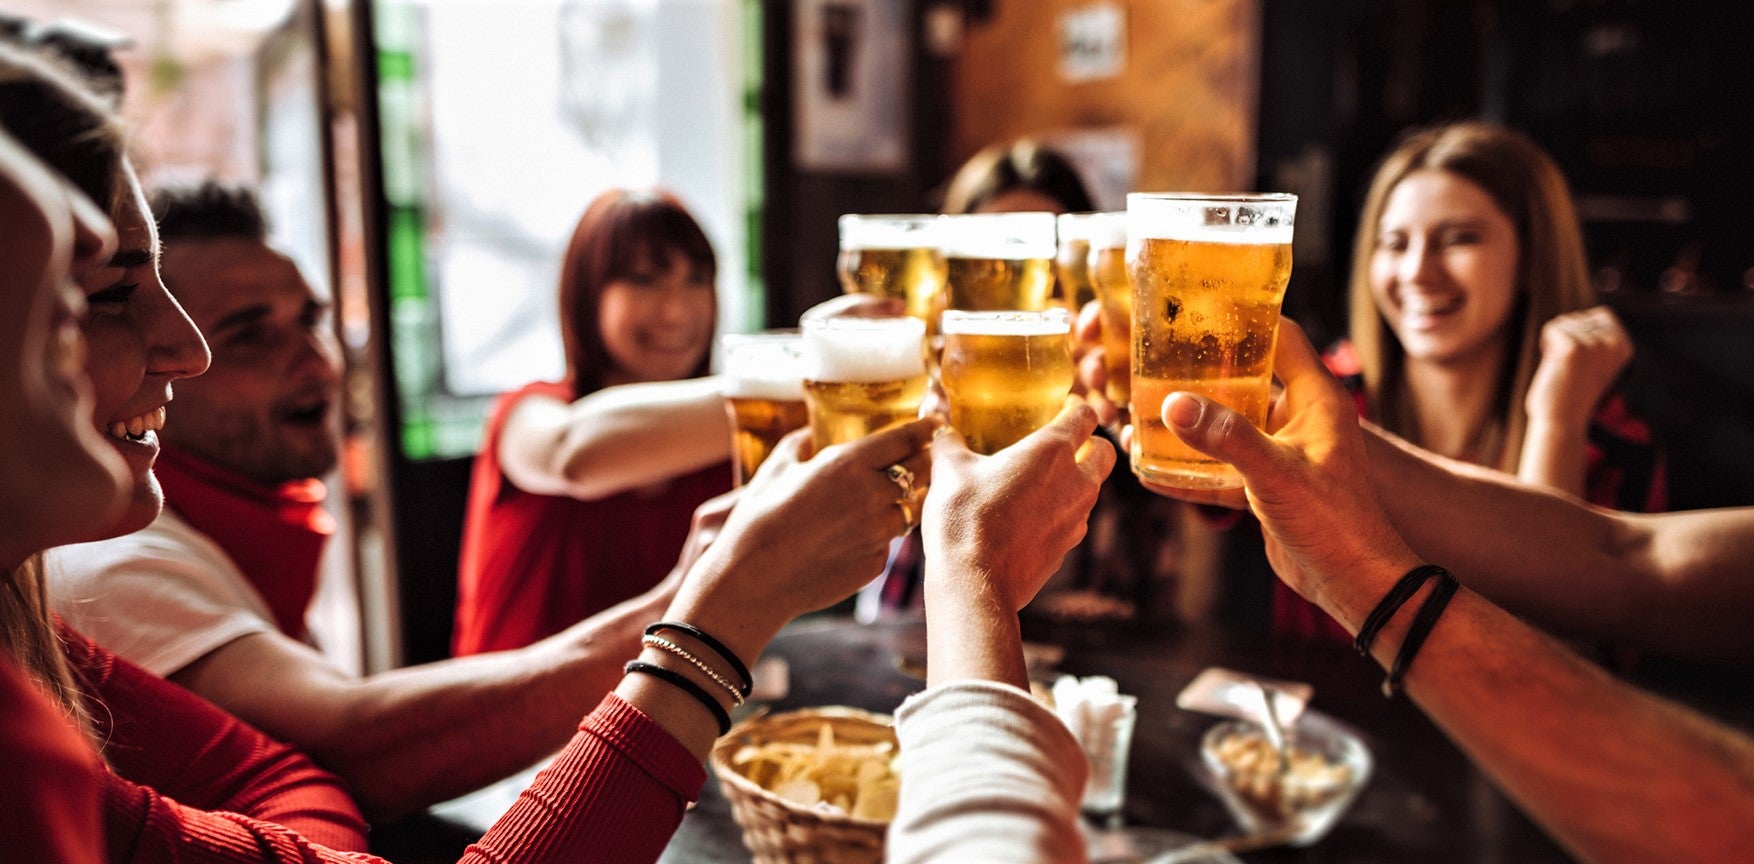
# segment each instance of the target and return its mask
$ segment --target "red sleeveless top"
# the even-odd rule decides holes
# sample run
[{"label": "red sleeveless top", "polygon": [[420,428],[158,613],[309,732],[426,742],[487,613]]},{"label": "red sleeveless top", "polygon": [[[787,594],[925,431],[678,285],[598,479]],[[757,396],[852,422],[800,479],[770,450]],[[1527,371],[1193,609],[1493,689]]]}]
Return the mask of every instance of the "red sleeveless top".
[{"label": "red sleeveless top", "polygon": [[663,579],[673,568],[687,536],[694,510],[703,502],[732,488],[728,461],[674,478],[658,495],[635,489],[594,501],[527,493],[509,482],[497,459],[505,422],[521,399],[535,395],[571,402],[571,389],[563,382],[537,382],[499,397],[490,412],[482,446],[473,464],[459,568],[458,601],[452,647],[456,656],[521,647],[561,631],[586,617],[646,591]]}]

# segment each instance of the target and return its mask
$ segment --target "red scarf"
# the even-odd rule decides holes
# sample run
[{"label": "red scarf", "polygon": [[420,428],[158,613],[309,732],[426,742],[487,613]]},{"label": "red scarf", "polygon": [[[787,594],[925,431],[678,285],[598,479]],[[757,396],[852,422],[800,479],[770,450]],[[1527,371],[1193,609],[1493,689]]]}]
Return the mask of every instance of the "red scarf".
[{"label": "red scarf", "polygon": [[327,490],[320,480],[310,479],[269,486],[164,445],[154,468],[164,492],[168,506],[198,531],[209,537],[227,554],[266,601],[281,632],[298,639],[306,633],[305,614],[315,590],[323,547],[337,527],[332,516],[321,507]]}]

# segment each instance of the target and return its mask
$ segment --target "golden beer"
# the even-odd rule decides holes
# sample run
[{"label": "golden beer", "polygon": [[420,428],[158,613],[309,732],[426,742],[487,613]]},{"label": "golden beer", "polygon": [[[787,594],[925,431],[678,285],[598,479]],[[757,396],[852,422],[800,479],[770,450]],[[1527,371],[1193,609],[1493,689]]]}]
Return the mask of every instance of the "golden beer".
[{"label": "golden beer", "polygon": [[969,311],[991,311],[1014,310],[1038,311],[1049,307],[1053,281],[1052,260],[1046,258],[1017,260],[950,257],[948,261],[948,283],[947,308]]},{"label": "golden beer", "polygon": [[785,435],[806,425],[807,417],[802,380],[802,337],[796,333],[766,333],[762,334],[728,334],[720,339],[727,410],[732,425],[734,483],[740,486],[747,482]]},{"label": "golden beer", "polygon": [[1125,213],[1094,213],[1086,227],[1089,236],[1088,273],[1098,300],[1106,380],[1104,390],[1108,400],[1125,411],[1130,399],[1131,328],[1133,301],[1132,284],[1126,269],[1126,234]]},{"label": "golden beer", "polygon": [[864,293],[899,299],[904,302],[908,315],[930,321],[937,311],[945,278],[943,259],[936,249],[916,248],[912,249],[844,249],[840,251],[838,272],[844,293]]},{"label": "golden beer", "polygon": [[1106,377],[1104,391],[1109,401],[1124,408],[1130,402],[1131,384],[1130,370],[1133,297],[1131,282],[1126,273],[1125,248],[1094,249],[1091,254],[1093,283],[1097,286]]},{"label": "golden beer", "polygon": [[1295,196],[1147,196],[1130,194],[1127,257],[1134,295],[1131,365],[1131,408],[1135,431],[1132,458],[1134,472],[1147,480],[1185,488],[1236,488],[1243,482],[1234,469],[1187,446],[1160,421],[1163,399],[1178,389],[1206,396],[1239,411],[1259,427],[1265,424],[1279,311],[1292,267],[1291,241]]},{"label": "golden beer", "polygon": [[922,349],[925,332],[923,321],[911,318],[833,318],[804,321],[804,388],[813,442],[817,450],[836,444],[847,443],[915,418],[928,386]]},{"label": "golden beer", "polygon": [[765,398],[743,398],[731,397],[726,400],[733,426],[734,483],[740,487],[750,479],[784,436],[808,424],[807,408],[803,400],[777,400]]},{"label": "golden beer", "polygon": [[1054,284],[1053,260],[1056,253],[1055,216],[1047,213],[1009,213],[948,216],[943,224],[946,265],[946,308],[969,311],[1041,310],[1048,308]]},{"label": "golden beer", "polygon": [[1073,384],[1074,372],[1069,339],[1071,321],[1064,309],[1053,309],[1042,312],[974,313],[947,311],[943,320],[945,342],[941,366],[941,380],[950,404],[950,420],[975,452],[991,455],[1049,423],[1059,413]]},{"label": "golden beer", "polygon": [[1101,217],[1111,215],[1099,213],[1061,214],[1057,219],[1058,239],[1058,253],[1055,260],[1058,296],[1075,318],[1083,306],[1096,297],[1090,266],[1091,231]]}]

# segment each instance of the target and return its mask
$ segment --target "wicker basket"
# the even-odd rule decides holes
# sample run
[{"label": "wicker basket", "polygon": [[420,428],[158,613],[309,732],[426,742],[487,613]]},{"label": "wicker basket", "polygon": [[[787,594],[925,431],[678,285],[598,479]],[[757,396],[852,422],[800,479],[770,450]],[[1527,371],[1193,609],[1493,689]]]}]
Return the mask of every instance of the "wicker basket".
[{"label": "wicker basket", "polygon": [[829,707],[753,717],[740,723],[717,741],[708,758],[743,833],[744,843],[752,853],[754,864],[877,864],[883,860],[887,822],[822,812],[792,803],[756,785],[732,765],[732,759],[742,746],[780,741],[816,742],[821,724],[829,724],[837,742],[864,744],[896,741],[890,717],[849,708]]}]

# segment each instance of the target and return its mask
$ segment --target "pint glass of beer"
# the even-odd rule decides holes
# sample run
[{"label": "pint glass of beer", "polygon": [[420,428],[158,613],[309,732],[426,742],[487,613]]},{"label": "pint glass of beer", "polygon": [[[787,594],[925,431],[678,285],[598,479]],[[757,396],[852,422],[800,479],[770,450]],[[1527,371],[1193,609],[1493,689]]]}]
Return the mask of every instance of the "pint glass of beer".
[{"label": "pint glass of beer", "polygon": [[1096,297],[1092,275],[1089,269],[1091,231],[1105,213],[1070,213],[1057,216],[1057,255],[1055,261],[1058,296],[1075,318],[1084,305]]},{"label": "pint glass of beer", "polygon": [[1066,310],[1057,308],[1042,311],[984,312],[945,311],[942,323],[945,342],[939,376],[948,398],[951,424],[965,437],[972,451],[991,455],[1050,422],[1060,412],[1075,376],[1069,337],[1072,318]]},{"label": "pint glass of beer", "polygon": [[1213,196],[1135,193],[1128,195],[1127,262],[1134,293],[1131,369],[1131,409],[1135,432],[1131,460],[1134,472],[1144,479],[1180,488],[1237,488],[1243,484],[1235,469],[1186,446],[1161,421],[1161,404],[1172,391],[1188,391],[1211,398],[1245,415],[1259,427],[1265,424],[1279,311],[1292,267],[1292,241],[1296,196],[1281,194]]},{"label": "pint glass of beer", "polygon": [[804,321],[804,390],[815,449],[852,441],[915,418],[926,391],[927,379],[922,348],[925,334],[924,322],[912,317],[890,318],[836,317]]},{"label": "pint glass of beer", "polygon": [[1084,227],[1088,240],[1088,272],[1099,303],[1106,376],[1105,395],[1114,405],[1127,409],[1130,398],[1130,369],[1133,296],[1132,285],[1126,269],[1126,214],[1121,212],[1091,214]]},{"label": "pint glass of beer", "polygon": [[903,300],[908,315],[927,321],[929,328],[935,327],[937,315],[942,306],[942,292],[945,280],[945,264],[940,250],[939,227],[942,217],[936,214],[847,214],[839,218],[840,248],[837,271],[844,293],[866,293]]},{"label": "pint glass of beer", "polygon": [[1054,280],[1053,261],[1057,252],[1054,214],[1044,212],[956,215],[943,217],[943,247],[947,269],[947,308],[968,311],[1042,310],[1048,307]]},{"label": "pint glass of beer", "polygon": [[727,409],[732,424],[734,457],[733,466],[735,485],[742,486],[753,475],[781,438],[792,431],[804,427],[808,421],[802,381],[802,337],[799,333],[728,334],[720,338]]}]

